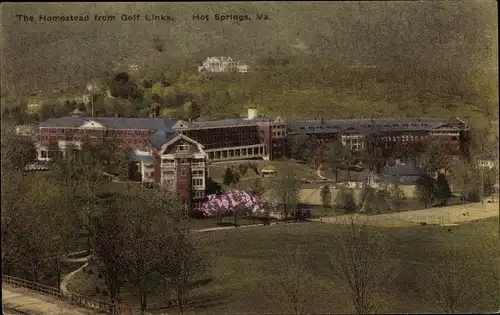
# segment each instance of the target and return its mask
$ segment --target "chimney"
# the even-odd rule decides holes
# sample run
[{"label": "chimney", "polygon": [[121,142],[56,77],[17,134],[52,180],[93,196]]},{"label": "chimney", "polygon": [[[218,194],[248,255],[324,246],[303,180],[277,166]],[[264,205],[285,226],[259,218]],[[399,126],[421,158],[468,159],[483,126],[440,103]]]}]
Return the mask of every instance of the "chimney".
[{"label": "chimney", "polygon": [[324,124],[324,118],[322,116],[321,120],[321,124]]}]

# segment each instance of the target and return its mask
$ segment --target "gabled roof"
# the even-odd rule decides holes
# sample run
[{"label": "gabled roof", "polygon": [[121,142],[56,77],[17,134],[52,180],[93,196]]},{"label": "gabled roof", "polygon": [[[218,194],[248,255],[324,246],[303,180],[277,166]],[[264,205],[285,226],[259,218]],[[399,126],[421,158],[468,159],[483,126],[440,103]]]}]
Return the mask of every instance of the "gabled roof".
[{"label": "gabled roof", "polygon": [[183,134],[179,133],[177,135],[173,135],[168,138],[162,146],[163,147],[165,148],[181,139],[189,142],[197,146],[201,149],[205,147],[200,143],[190,138]]},{"label": "gabled roof", "polygon": [[171,130],[176,121],[172,120],[156,118],[134,118],[112,117],[62,117],[58,118],[50,118],[39,125],[41,127],[77,128],[89,121],[94,121],[99,123],[105,127],[111,129],[123,129],[158,130]]}]

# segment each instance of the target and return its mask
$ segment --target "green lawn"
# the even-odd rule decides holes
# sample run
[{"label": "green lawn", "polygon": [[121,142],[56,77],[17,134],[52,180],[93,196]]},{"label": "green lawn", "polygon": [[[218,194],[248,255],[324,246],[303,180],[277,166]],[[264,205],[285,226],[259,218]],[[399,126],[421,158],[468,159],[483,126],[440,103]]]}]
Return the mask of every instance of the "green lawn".
[{"label": "green lawn", "polygon": [[[342,313],[351,312],[344,291],[332,278],[331,274],[324,268],[332,231],[343,227],[331,224],[311,223],[302,223],[262,227],[242,228],[230,230],[209,232],[200,234],[200,245],[211,266],[206,276],[200,276],[198,283],[190,293],[188,314],[239,314],[290,313],[289,304],[273,280],[287,267],[278,263],[286,247],[301,248],[307,255],[303,262],[307,267],[311,280],[306,302],[304,306],[307,313]],[[381,311],[394,313],[419,312],[441,312],[433,307],[426,295],[431,268],[436,258],[442,255],[443,248],[453,245],[460,246],[460,255],[474,259],[478,256],[475,251],[482,248],[485,234],[498,228],[498,218],[454,227],[451,233],[442,227],[424,226],[405,228],[385,228],[384,231],[391,240],[393,258],[400,259],[399,275],[388,290],[385,306]],[[487,293],[493,293],[493,284],[487,268],[481,260],[477,259],[477,270],[469,275],[475,296],[467,302],[463,312],[481,312],[497,310],[497,307]],[[71,288],[87,294],[95,293],[96,276],[88,277],[84,274],[79,274]],[[149,299],[151,304],[149,311],[156,313],[167,312],[177,312],[173,309],[163,308],[168,295]],[[125,293],[124,299],[137,305],[137,299]]]},{"label": "green lawn", "polygon": [[[291,168],[297,179],[313,180],[317,180],[319,179],[314,169],[308,165],[292,161],[285,163],[278,161],[252,160],[244,160],[240,161],[233,161],[212,163],[209,167],[210,177],[215,181],[222,182],[225,171],[229,167],[233,167],[237,169],[240,164],[244,164],[248,162],[256,164],[259,171],[268,165],[273,165],[276,169],[278,174],[286,168]],[[246,172],[244,176],[241,176],[240,181],[244,181],[248,179],[254,179],[259,177],[250,167]]]}]

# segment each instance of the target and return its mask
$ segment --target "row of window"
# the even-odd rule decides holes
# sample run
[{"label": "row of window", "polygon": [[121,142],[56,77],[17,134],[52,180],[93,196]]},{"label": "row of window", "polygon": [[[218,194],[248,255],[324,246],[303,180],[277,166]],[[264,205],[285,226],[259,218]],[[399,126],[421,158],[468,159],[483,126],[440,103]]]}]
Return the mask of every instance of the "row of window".
[{"label": "row of window", "polygon": [[[82,141],[84,137],[78,136],[52,136],[54,135],[49,136],[45,135],[42,135],[39,137],[40,141],[54,141],[58,140],[73,141]],[[119,138],[120,144],[125,145],[123,144],[136,145],[143,145],[147,144],[147,140],[141,139],[122,139],[124,138],[120,139]]]},{"label": "row of window", "polygon": [[[150,132],[151,131],[145,130],[137,130],[115,129],[107,129],[109,130],[105,130],[111,135],[118,135],[141,136],[148,136]],[[96,130],[83,129],[77,128],[40,128],[41,133],[42,132],[46,132],[47,130],[52,133],[58,132],[61,133],[82,133],[95,132]],[[100,130],[98,130],[98,132],[103,132]]]},{"label": "row of window", "polygon": [[[386,128],[395,127],[403,127],[407,128],[411,126],[412,127],[429,127],[430,125],[426,123],[416,124],[417,123],[414,123],[410,124],[389,124],[371,125],[373,126],[365,125],[360,125],[361,128],[371,128],[382,127]],[[331,125],[321,125],[317,126],[310,126],[308,127],[304,126],[300,126],[299,128],[300,130],[304,130],[309,129],[307,130],[330,129],[343,129],[339,127],[341,126]]]},{"label": "row of window", "polygon": [[193,199],[197,199],[204,198],[205,196],[205,191],[203,190],[193,190]]},{"label": "row of window", "polygon": [[[192,176],[195,177],[199,177],[204,178],[204,171],[202,170],[196,170],[192,171]],[[165,170],[164,172],[163,170],[163,175],[166,177],[175,177],[175,172],[170,170]],[[181,174],[185,173],[185,170],[181,170]],[[186,175],[182,175],[180,176],[184,176]]]},{"label": "row of window", "polygon": [[280,131],[276,132],[273,131],[272,133],[272,137],[281,137],[286,135],[285,132]]},{"label": "row of window", "polygon": [[228,158],[235,157],[251,155],[261,155],[265,153],[264,147],[255,147],[253,148],[231,149],[212,152],[208,153],[210,159]]}]

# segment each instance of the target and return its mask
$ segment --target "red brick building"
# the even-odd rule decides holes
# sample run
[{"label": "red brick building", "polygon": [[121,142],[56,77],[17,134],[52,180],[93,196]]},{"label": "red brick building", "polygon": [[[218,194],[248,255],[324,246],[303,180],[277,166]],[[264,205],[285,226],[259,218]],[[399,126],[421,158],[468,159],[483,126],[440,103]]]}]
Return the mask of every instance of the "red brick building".
[{"label": "red brick building", "polygon": [[360,152],[367,148],[367,138],[376,138],[386,156],[398,157],[413,152],[423,151],[430,142],[436,141],[451,154],[468,156],[469,125],[459,119],[397,120],[324,120],[286,121],[280,117],[259,117],[254,109],[250,109],[247,118],[228,119],[213,121],[179,121],[155,118],[72,117],[52,118],[40,124],[37,133],[37,148],[39,161],[46,161],[50,159],[49,148],[56,144],[62,151],[70,145],[80,147],[86,139],[108,136],[116,138],[122,148],[132,149],[130,169],[131,178],[141,182],[154,184],[174,190],[187,206],[195,205],[205,197],[206,183],[209,175],[207,165],[209,161],[220,161],[257,158],[262,159],[277,159],[285,155],[285,139],[293,136],[304,135],[311,137],[318,163],[325,144],[333,139],[338,139],[346,146],[355,151]]}]

